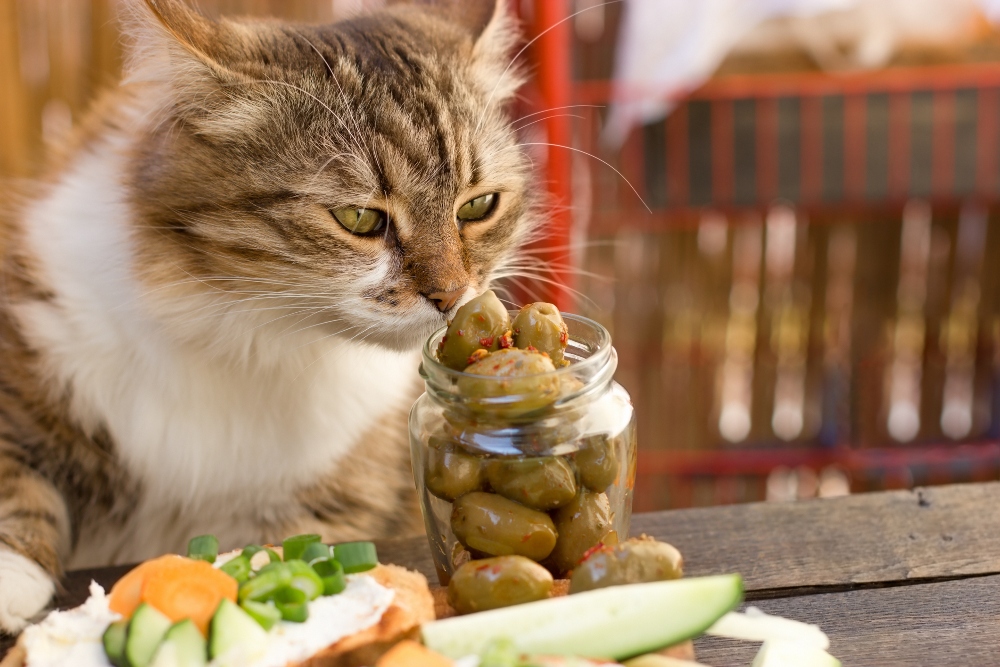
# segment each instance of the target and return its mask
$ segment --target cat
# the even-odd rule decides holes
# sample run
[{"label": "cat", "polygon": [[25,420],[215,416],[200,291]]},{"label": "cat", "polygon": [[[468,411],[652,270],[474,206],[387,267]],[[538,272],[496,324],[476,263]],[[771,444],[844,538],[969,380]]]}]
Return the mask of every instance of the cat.
[{"label": "cat", "polygon": [[[165,552],[182,552],[190,536],[214,532],[225,549],[311,531],[330,541],[398,535],[420,530],[406,436],[406,412],[420,390],[415,349],[465,302],[486,289],[537,225],[527,159],[505,112],[523,78],[508,58],[517,33],[500,0],[444,0],[401,3],[349,21],[324,26],[207,18],[180,0],[129,0],[130,58],[123,83],[99,100],[60,163],[6,225],[0,313],[0,629],[15,633],[49,604],[63,569],[133,562]],[[458,210],[472,200],[477,214],[459,219]]]}]

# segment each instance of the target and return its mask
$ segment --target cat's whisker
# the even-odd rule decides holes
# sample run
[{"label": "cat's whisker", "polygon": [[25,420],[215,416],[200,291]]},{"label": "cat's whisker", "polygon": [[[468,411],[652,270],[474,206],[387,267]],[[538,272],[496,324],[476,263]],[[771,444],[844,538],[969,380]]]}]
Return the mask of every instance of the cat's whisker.
[{"label": "cat's whisker", "polygon": [[571,105],[566,105],[545,109],[521,116],[514,122],[517,123],[532,117],[543,114],[566,109],[585,108],[592,108],[601,109],[606,108],[606,105],[580,104],[573,104]]},{"label": "cat's whisker", "polygon": [[544,117],[514,128],[516,131],[520,131],[535,124],[556,118],[566,117],[567,118],[574,118],[584,120],[583,116],[572,114],[556,114],[556,115]]},{"label": "cat's whisker", "polygon": [[614,166],[605,160],[587,151],[571,146],[561,144],[546,142],[524,142],[517,145],[520,146],[545,146],[561,148],[575,152],[592,158],[600,162],[614,171],[630,188],[649,213],[652,214],[652,210],[641,196],[638,191],[626,177]]}]

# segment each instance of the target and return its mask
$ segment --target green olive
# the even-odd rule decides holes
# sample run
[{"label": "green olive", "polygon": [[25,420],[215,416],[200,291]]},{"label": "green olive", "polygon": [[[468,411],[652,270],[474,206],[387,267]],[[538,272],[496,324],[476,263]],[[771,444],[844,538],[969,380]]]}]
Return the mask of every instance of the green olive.
[{"label": "green olive", "polygon": [[643,536],[630,539],[615,547],[609,546],[603,547],[591,554],[573,570],[570,587],[570,594],[611,586],[679,579],[683,573],[683,560],[679,551],[671,545]]},{"label": "green olive", "polygon": [[441,363],[450,368],[461,371],[469,365],[471,356],[478,350],[494,351],[500,349],[505,336],[510,330],[510,325],[508,312],[493,291],[489,290],[470,301],[458,309],[438,347],[438,358]]},{"label": "green olive", "polygon": [[525,349],[530,346],[548,355],[557,368],[568,364],[563,359],[568,340],[568,329],[558,309],[551,303],[538,302],[526,305],[521,309],[512,322],[513,341],[518,348]]},{"label": "green olive", "polygon": [[[555,370],[551,360],[541,353],[513,348],[497,350],[469,366],[464,371],[469,374],[458,379],[459,393],[470,399],[469,406],[474,410],[489,412],[500,416],[515,417],[541,409],[553,403],[559,396],[559,379],[550,373]],[[476,399],[488,399],[478,403]]]},{"label": "green olive", "polygon": [[436,496],[451,502],[462,495],[482,489],[484,478],[482,460],[465,452],[458,445],[433,435],[428,442],[425,480],[427,489]]},{"label": "green olive", "polygon": [[600,434],[584,438],[581,448],[575,455],[575,461],[580,478],[582,484],[594,491],[603,491],[616,480],[620,467],[615,446],[617,441],[607,434]]},{"label": "green olive", "polygon": [[477,612],[540,600],[548,597],[553,585],[553,577],[544,567],[523,556],[509,555],[467,562],[455,571],[448,585],[448,603],[460,614]]},{"label": "green olive", "polygon": [[574,471],[566,460],[560,457],[548,456],[493,460],[487,467],[487,476],[492,489],[501,495],[531,508],[546,511],[560,507],[572,501],[576,495],[576,484]]},{"label": "green olive", "polygon": [[482,492],[472,492],[457,499],[454,503],[451,518],[452,531],[456,537],[466,548],[494,556],[507,555],[521,555],[536,561],[546,558],[556,545],[557,535],[552,519],[545,513],[531,509],[498,495]]},{"label": "green olive", "polygon": [[559,539],[549,558],[549,563],[558,572],[564,574],[572,570],[590,549],[600,544],[604,538],[612,532],[612,515],[608,499],[605,494],[582,490],[569,504],[560,508],[552,514]]}]

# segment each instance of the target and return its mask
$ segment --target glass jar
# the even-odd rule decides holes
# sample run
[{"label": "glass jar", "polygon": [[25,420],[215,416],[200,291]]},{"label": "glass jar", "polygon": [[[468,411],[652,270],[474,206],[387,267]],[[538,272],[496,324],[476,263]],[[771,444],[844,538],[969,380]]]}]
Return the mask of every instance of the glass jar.
[{"label": "glass jar", "polygon": [[598,323],[580,316],[563,315],[568,328],[567,366],[551,372],[514,379],[472,375],[445,367],[436,359],[436,350],[445,330],[439,330],[424,344],[421,371],[427,389],[410,410],[409,427],[413,472],[430,545],[440,581],[446,586],[454,569],[470,559],[519,553],[541,563],[557,577],[565,577],[588,551],[599,544],[612,544],[628,536],[636,466],[635,415],[628,393],[612,379],[618,362],[608,331]]}]

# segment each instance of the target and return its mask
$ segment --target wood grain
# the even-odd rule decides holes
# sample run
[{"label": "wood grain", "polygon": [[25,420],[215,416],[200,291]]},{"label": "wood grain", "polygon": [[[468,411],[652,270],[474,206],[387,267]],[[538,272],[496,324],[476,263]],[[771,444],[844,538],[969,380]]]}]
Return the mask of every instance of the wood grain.
[{"label": "wood grain", "polygon": [[760,503],[637,515],[632,522],[633,534],[644,532],[675,545],[685,557],[685,574],[693,576],[740,571],[748,591],[824,586],[838,586],[962,576],[1000,572],[1000,497],[1000,483],[947,486],[790,503]]},{"label": "wood grain", "polygon": [[[753,604],[764,611],[819,625],[831,638],[830,652],[842,661],[843,667],[965,667],[973,665],[996,665],[1000,654],[1000,575],[928,584],[910,585],[761,601]],[[694,642],[699,661],[717,667],[733,665],[749,665],[759,646],[752,643],[704,637]]]}]

